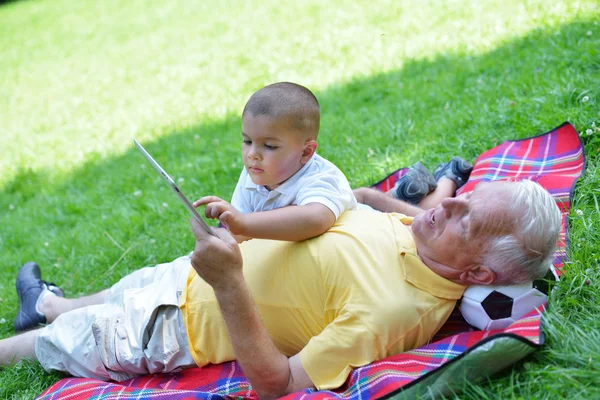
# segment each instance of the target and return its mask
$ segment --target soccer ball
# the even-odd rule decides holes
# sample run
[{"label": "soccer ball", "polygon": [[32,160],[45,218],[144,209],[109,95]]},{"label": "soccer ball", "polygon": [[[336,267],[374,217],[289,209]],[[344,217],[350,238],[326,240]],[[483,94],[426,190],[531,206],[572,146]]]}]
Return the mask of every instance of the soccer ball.
[{"label": "soccer ball", "polygon": [[460,310],[467,323],[481,330],[489,330],[504,329],[520,318],[534,309],[546,303],[548,298],[548,279],[557,279],[551,271],[545,278],[521,284],[505,286],[477,285],[468,286],[464,293],[460,305]]}]

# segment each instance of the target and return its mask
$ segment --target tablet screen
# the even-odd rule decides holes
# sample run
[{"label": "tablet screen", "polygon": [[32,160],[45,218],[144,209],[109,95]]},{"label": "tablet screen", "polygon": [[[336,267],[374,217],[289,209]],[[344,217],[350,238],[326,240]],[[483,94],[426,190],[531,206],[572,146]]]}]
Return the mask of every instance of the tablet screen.
[{"label": "tablet screen", "polygon": [[170,176],[166,172],[153,158],[135,138],[134,141],[135,145],[144,157],[152,166],[155,170],[173,191],[190,213],[200,224],[206,232],[214,236],[215,236],[212,230],[199,214],[190,202],[181,191]]}]

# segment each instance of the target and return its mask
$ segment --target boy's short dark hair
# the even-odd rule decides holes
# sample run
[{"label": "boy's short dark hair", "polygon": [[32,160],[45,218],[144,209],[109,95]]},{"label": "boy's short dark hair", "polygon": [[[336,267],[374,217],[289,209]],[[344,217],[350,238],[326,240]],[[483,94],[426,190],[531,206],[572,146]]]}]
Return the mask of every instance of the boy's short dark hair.
[{"label": "boy's short dark hair", "polygon": [[300,85],[289,82],[279,82],[264,87],[253,94],[245,105],[242,115],[242,119],[247,114],[254,116],[265,115],[274,118],[289,118],[291,124],[294,129],[316,139],[320,126],[320,107],[317,99],[310,90]]}]

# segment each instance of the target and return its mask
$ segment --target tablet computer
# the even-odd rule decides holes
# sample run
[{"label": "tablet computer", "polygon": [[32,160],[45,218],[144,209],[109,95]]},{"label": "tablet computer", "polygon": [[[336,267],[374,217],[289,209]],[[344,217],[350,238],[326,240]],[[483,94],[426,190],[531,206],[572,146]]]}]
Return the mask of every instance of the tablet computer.
[{"label": "tablet computer", "polygon": [[173,180],[166,172],[153,158],[138,141],[134,139],[134,144],[144,157],[152,166],[155,171],[159,174],[165,183],[169,186],[186,208],[192,216],[196,219],[206,232],[214,236],[216,236],[206,222],[202,218],[190,202],[181,191]]}]

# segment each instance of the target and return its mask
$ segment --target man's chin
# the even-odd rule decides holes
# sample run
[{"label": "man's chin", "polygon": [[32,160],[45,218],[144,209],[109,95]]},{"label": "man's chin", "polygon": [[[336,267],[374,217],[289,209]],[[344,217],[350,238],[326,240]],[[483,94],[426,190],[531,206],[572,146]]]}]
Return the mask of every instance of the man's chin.
[{"label": "man's chin", "polygon": [[422,218],[417,220],[416,217],[411,225],[411,229],[413,237],[415,242],[423,244],[423,243],[427,243],[431,234],[429,226],[427,226],[427,222]]},{"label": "man's chin", "polygon": [[417,215],[419,216],[414,217],[412,222],[411,225],[411,229],[413,233],[413,235],[417,232],[421,232],[423,227],[423,220],[422,215]]}]

